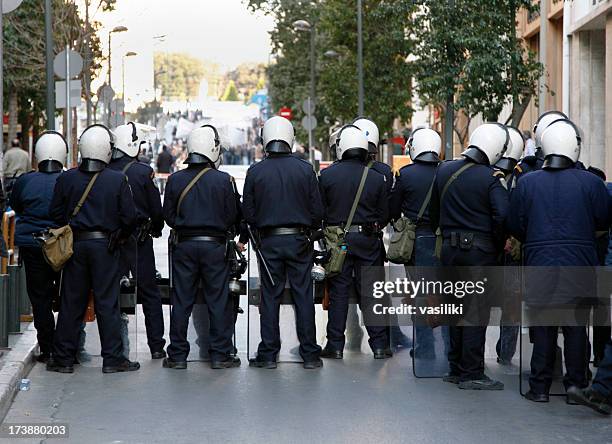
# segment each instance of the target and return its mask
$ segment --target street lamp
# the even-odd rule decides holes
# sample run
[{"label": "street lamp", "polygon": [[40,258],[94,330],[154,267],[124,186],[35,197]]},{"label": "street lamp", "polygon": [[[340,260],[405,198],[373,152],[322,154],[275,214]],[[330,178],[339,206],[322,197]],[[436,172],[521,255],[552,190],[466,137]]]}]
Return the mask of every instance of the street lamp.
[{"label": "street lamp", "polygon": [[139,55],[135,52],[131,51],[128,51],[122,58],[122,98],[125,104],[126,99],[125,98],[125,59],[129,57],[133,57]]},{"label": "street lamp", "polygon": [[363,61],[363,35],[362,12],[362,0],[357,0],[357,31],[358,37],[357,48],[358,46],[357,54],[358,76],[358,114],[363,117],[364,113],[364,84]]},{"label": "street lamp", "polygon": [[339,58],[340,56],[340,55],[337,51],[333,50],[329,50],[324,53],[324,55],[325,57],[334,59],[335,58]]},{"label": "street lamp", "polygon": [[[307,20],[298,20],[293,23],[293,27],[296,32],[310,32],[310,84],[309,107],[309,115],[312,115],[312,111],[315,101],[315,62],[316,64],[315,55],[315,26],[310,24]],[[314,141],[312,124],[310,125],[308,130],[309,138],[309,156],[311,161],[314,165]]]},{"label": "street lamp", "polygon": [[112,88],[112,81],[111,83],[112,75],[112,69],[111,61],[112,51],[111,42],[112,34],[115,33],[127,32],[128,28],[124,26],[118,26],[114,28],[109,32],[108,41],[109,54],[108,67],[109,68],[108,75],[108,83]]}]

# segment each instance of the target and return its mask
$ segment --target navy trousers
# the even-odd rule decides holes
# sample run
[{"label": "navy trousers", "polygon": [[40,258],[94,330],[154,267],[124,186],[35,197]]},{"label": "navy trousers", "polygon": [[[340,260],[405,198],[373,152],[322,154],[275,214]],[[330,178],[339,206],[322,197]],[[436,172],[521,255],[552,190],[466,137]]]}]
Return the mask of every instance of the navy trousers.
[{"label": "navy trousers", "polygon": [[141,244],[137,244],[135,237],[131,237],[129,242],[121,249],[122,273],[127,276],[127,271],[131,271],[137,280],[138,298],[141,303],[145,319],[146,332],[148,345],[151,352],[162,351],[165,345],[164,334],[164,324],[161,297],[156,280],[156,269],[152,238],[148,237],[146,241]]},{"label": "navy trousers", "polygon": [[311,275],[313,260],[312,246],[305,235],[274,235],[261,239],[261,251],[266,260],[276,286],[272,286],[260,263],[261,293],[261,300],[259,304],[261,340],[258,348],[257,359],[263,361],[276,361],[281,346],[279,324],[279,313],[282,296],[285,289],[285,282],[289,282],[296,315],[296,324],[297,334],[300,344],[299,353],[305,362],[318,360],[321,350],[316,341],[315,312],[313,296],[313,285]]},{"label": "navy trousers", "polygon": [[591,387],[609,399],[612,399],[612,341],[609,340],[606,345],[604,357],[600,363],[598,370]]},{"label": "navy trousers", "polygon": [[186,361],[190,351],[190,345],[187,338],[189,321],[198,291],[198,283],[202,282],[204,296],[210,321],[209,355],[212,360],[221,361],[228,359],[233,350],[232,338],[234,322],[233,307],[228,288],[230,269],[225,257],[226,244],[214,241],[184,241],[174,247],[173,260],[173,272],[174,286],[172,294],[172,306],[170,320],[170,344],[167,349],[170,359],[174,361]]},{"label": "navy trousers", "polygon": [[93,290],[95,311],[101,345],[101,352],[104,367],[118,365],[126,359],[122,356],[122,343],[120,334],[121,318],[119,303],[119,252],[108,252],[108,241],[104,239],[98,240],[74,241],[74,254],[63,269],[60,309],[55,335],[53,357],[61,365],[72,365],[75,361],[80,333],[88,302],[90,290]]}]

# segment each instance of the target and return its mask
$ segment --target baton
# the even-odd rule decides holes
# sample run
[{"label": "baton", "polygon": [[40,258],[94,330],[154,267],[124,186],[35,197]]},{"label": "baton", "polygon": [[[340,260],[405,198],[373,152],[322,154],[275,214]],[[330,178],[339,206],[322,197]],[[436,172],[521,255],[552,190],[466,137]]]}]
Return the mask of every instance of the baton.
[{"label": "baton", "polygon": [[251,244],[255,252],[260,264],[262,264],[266,274],[272,286],[276,286],[276,284],[269,269],[268,265],[260,249],[260,245],[253,233],[249,224],[245,224],[247,228],[249,239],[251,240]]}]

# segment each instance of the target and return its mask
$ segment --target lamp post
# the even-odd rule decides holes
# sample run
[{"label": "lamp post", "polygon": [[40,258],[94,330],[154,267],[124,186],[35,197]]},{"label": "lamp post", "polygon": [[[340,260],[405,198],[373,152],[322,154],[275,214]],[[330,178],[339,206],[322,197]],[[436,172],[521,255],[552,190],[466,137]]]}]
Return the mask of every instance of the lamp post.
[{"label": "lamp post", "polygon": [[129,57],[132,57],[137,56],[137,53],[132,51],[128,51],[122,58],[122,98],[125,104],[126,100],[125,95],[125,59]]},{"label": "lamp post", "polygon": [[357,48],[358,82],[358,114],[362,117],[364,114],[364,84],[363,61],[363,35],[362,4],[362,0],[357,0]]},{"label": "lamp post", "polygon": [[[453,140],[454,118],[454,93],[449,93],[446,104],[445,121],[445,160],[452,160],[453,156]],[[451,53],[450,43],[448,48],[447,46],[448,56],[449,60],[453,60]],[[449,7],[454,7],[454,0],[448,0]]]},{"label": "lamp post", "polygon": [[158,107],[157,94],[157,78],[158,76],[166,73],[165,69],[160,71],[154,72],[154,86],[153,84],[154,92],[154,101],[155,105],[154,120],[154,125],[157,129],[158,118],[157,105]]},{"label": "lamp post", "polygon": [[[127,32],[128,28],[124,26],[118,26],[109,31],[108,42],[108,84],[112,89],[112,48],[111,44],[112,34],[115,33]],[[107,112],[107,123],[109,127],[111,123],[110,121],[111,115],[111,106],[109,101]]]},{"label": "lamp post", "polygon": [[[309,115],[312,115],[312,111],[314,107],[315,99],[315,71],[316,67],[315,50],[315,26],[310,24],[307,20],[298,20],[293,23],[294,30],[297,32],[310,32],[310,82],[309,105]],[[308,131],[309,137],[309,156],[310,160],[314,165],[314,135],[313,131],[314,129],[311,124]]]}]

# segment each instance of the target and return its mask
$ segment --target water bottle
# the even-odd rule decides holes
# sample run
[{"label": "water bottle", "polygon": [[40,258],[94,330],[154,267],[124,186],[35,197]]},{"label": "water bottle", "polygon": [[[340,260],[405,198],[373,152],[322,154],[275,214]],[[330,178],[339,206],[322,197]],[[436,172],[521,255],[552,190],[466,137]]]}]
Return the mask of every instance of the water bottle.
[{"label": "water bottle", "polygon": [[29,379],[24,379],[21,379],[19,386],[19,390],[22,391],[28,391],[30,388],[31,380]]}]

